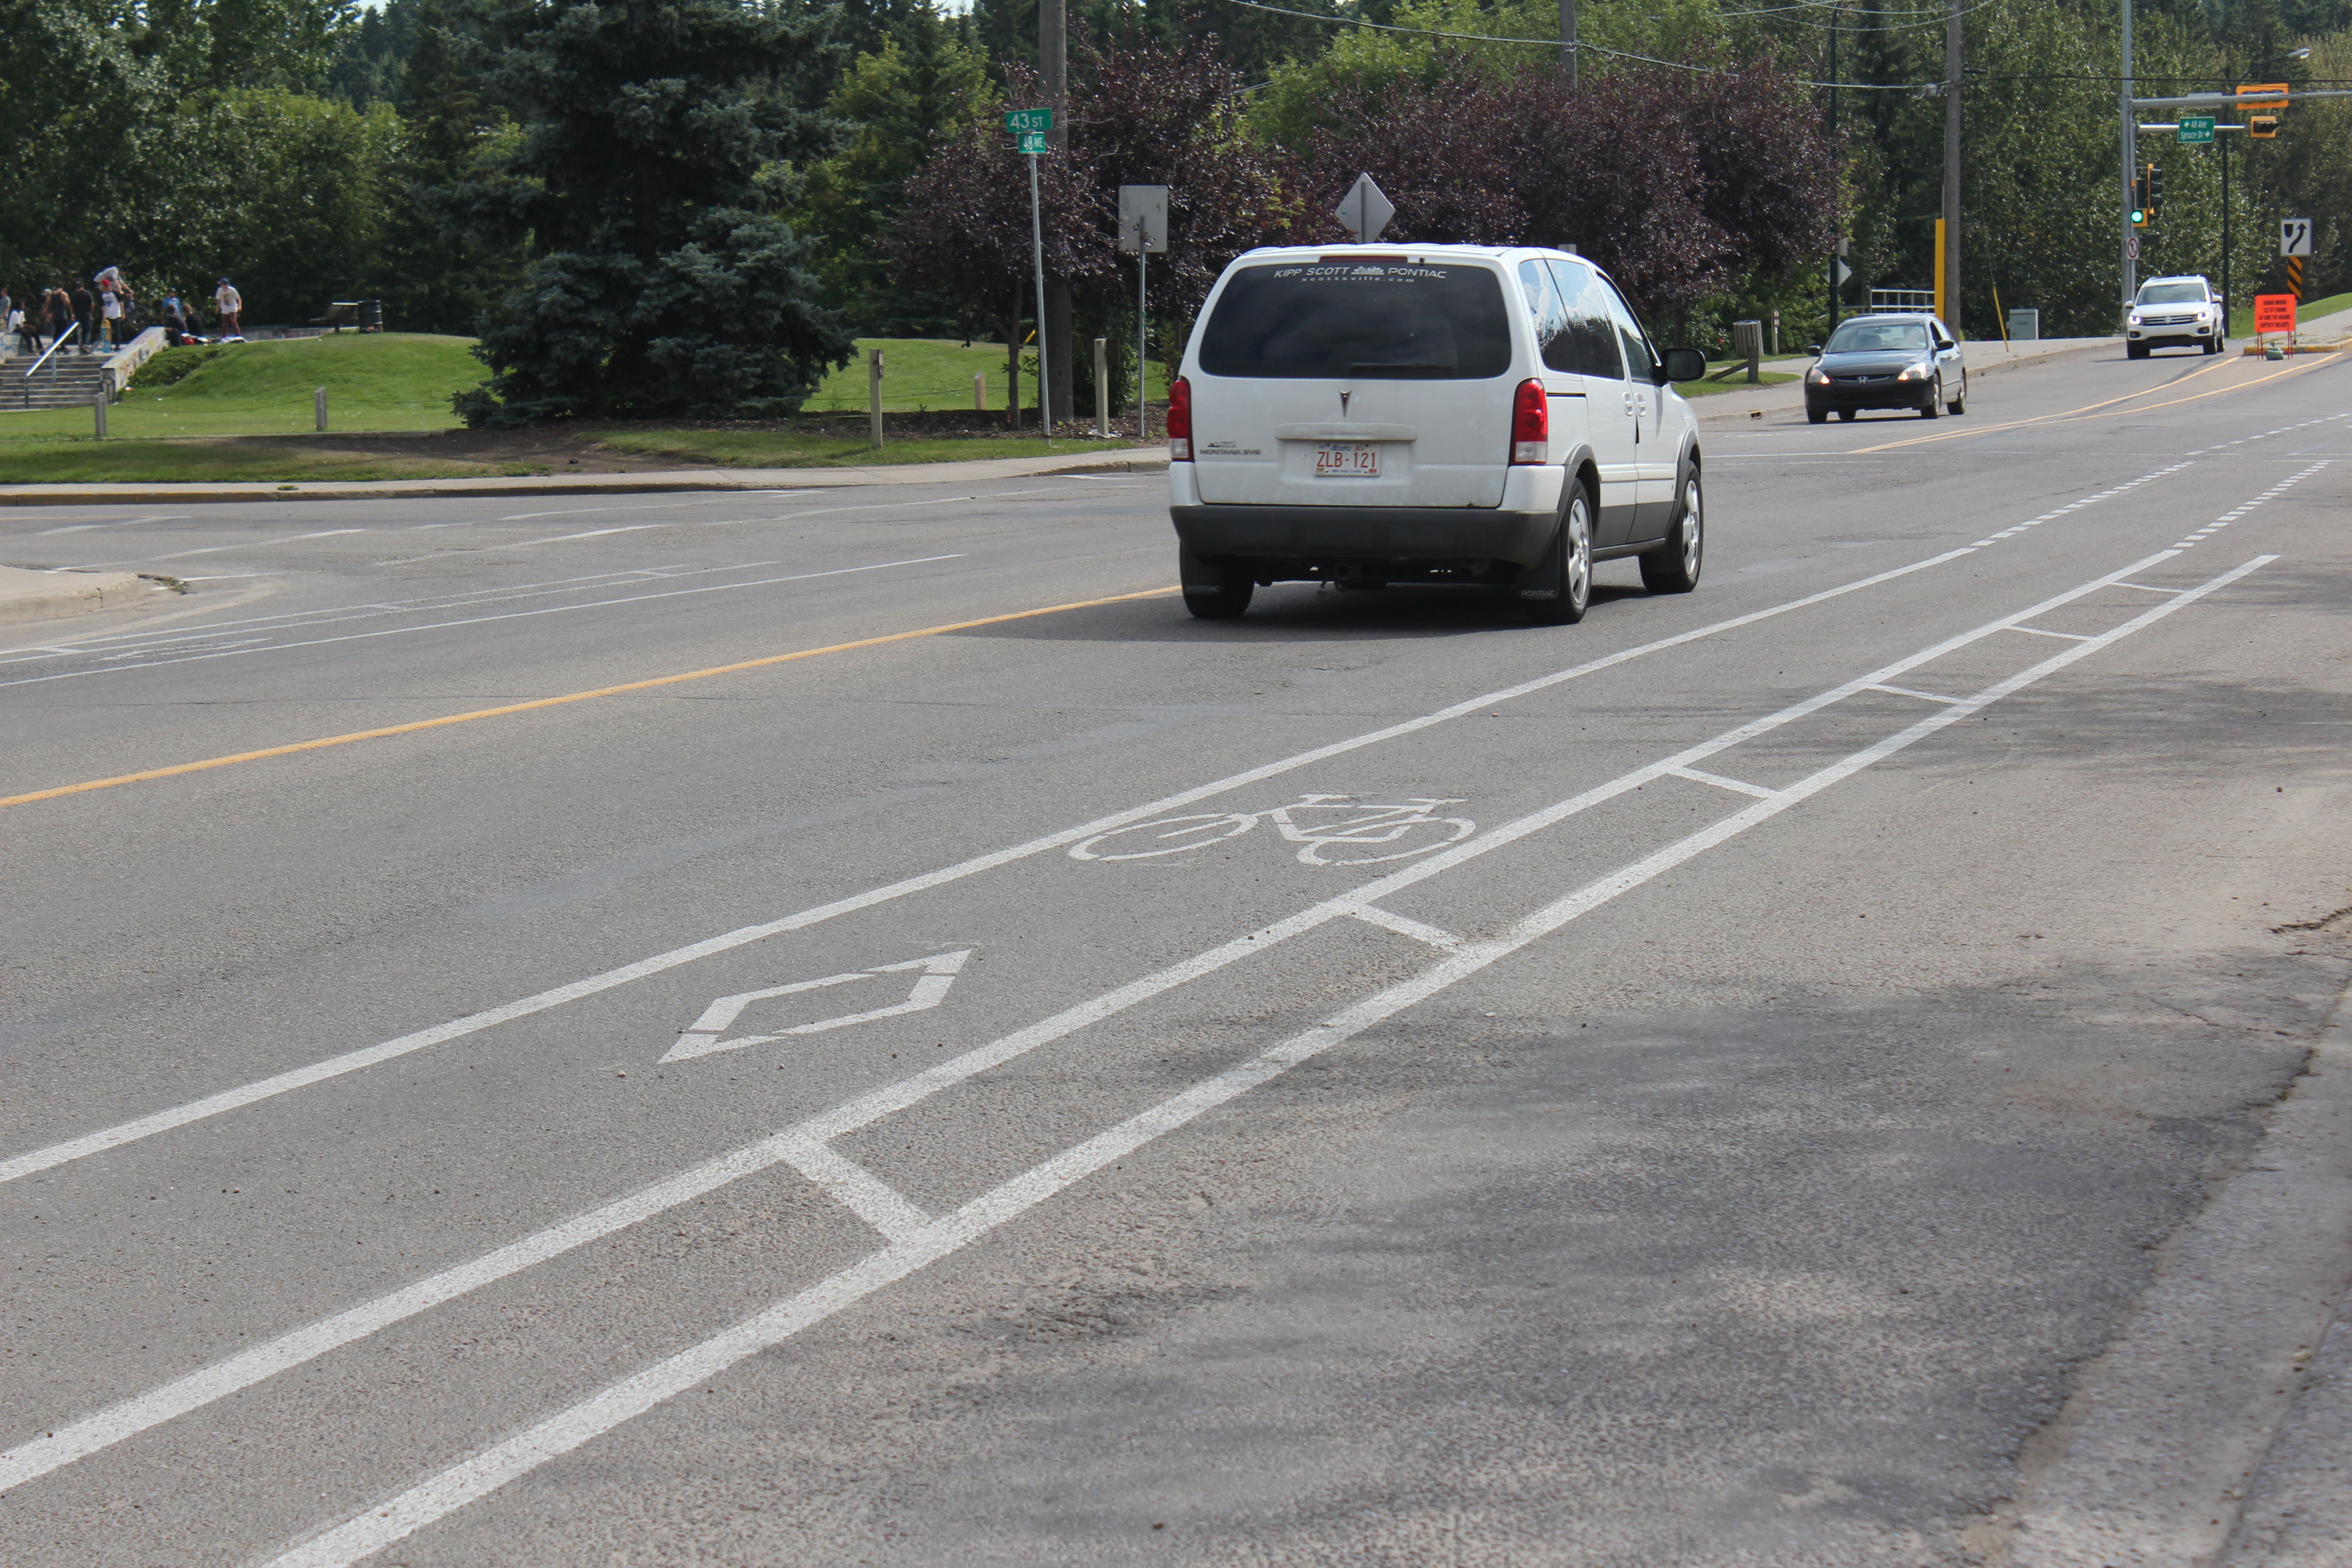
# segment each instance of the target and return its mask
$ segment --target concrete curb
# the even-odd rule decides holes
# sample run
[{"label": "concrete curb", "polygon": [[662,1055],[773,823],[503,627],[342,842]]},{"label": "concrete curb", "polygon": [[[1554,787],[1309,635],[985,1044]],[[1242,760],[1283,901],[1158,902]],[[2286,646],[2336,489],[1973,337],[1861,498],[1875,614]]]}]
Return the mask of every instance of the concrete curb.
[{"label": "concrete curb", "polygon": [[0,626],[120,607],[149,598],[158,588],[134,573],[47,572],[0,566]]},{"label": "concrete curb", "polygon": [[2307,1369],[2352,1285],[2352,992],[2347,990],[2245,1168],[2176,1237],[2156,1279],[2139,1298],[2126,1332],[2084,1371],[2052,1434],[2061,1442],[2055,1459],[2032,1481],[2017,1513],[2008,1562],[2019,1568],[2207,1568],[2231,1538],[2244,1500],[2301,1391]]},{"label": "concrete curb", "polygon": [[33,485],[0,487],[0,506],[52,505],[145,505],[213,501],[258,501],[618,494],[849,488],[879,485],[970,483],[1005,479],[1154,471],[1166,468],[1168,449],[1163,446],[1068,456],[837,468],[704,468],[612,475],[298,483],[89,485]]},{"label": "concrete curb", "polygon": [[[2121,348],[2123,340],[2116,338],[2045,340],[2032,346],[2004,350],[1997,343],[1970,342],[1965,349],[1984,358],[1969,360],[1967,370],[1970,380],[2088,355],[2105,348]],[[1692,405],[1701,424],[1748,420],[1751,414],[1801,410],[1803,405],[1802,382],[1794,382],[1747,394],[1715,394]],[[1736,406],[1717,407],[1736,401]]]}]

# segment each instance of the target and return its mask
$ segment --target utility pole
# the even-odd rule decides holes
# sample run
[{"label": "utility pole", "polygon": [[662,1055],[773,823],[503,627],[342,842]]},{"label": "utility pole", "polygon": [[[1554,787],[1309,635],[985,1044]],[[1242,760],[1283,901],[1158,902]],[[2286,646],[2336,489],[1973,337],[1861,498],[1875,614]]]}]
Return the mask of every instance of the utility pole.
[{"label": "utility pole", "polygon": [[2137,294],[2136,237],[2131,218],[2137,161],[2136,139],[2137,128],[2133,79],[2132,0],[2120,0],[2120,227],[2121,238],[2120,268],[2121,290],[2118,331],[2132,306]]},{"label": "utility pole", "polygon": [[[1073,406],[1074,382],[1071,355],[1071,298],[1067,282],[1056,281],[1045,289],[1040,307],[1039,340],[1045,351],[1040,389],[1045,432],[1050,437],[1052,414],[1058,412],[1068,418]],[[1048,143],[1056,155],[1067,151],[1067,89],[1066,0],[1038,0],[1039,57],[1042,84],[1054,117]]]},{"label": "utility pole", "polygon": [[1559,69],[1570,88],[1575,89],[1579,84],[1579,0],[1559,0],[1559,9],[1560,47]]},{"label": "utility pole", "polygon": [[1946,281],[1947,325],[1957,338],[1961,336],[1961,158],[1963,49],[1962,0],[1947,0],[1945,152],[1943,195],[1943,272]]},{"label": "utility pole", "polygon": [[[1843,6],[1832,6],[1829,16],[1828,71],[1830,84],[1828,103],[1827,130],[1833,137],[1838,128],[1839,92],[1838,58],[1839,23]],[[1839,258],[1833,253],[1826,263],[1825,324],[1822,340],[1825,344],[1838,324]]]}]

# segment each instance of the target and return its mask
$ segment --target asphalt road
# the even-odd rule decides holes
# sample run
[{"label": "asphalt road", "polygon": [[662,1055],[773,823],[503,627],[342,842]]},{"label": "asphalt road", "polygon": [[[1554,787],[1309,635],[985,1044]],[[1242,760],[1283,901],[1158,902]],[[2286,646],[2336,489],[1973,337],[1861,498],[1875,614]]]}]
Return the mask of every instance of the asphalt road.
[{"label": "asphalt road", "polygon": [[1,1560],[12,1563],[1944,1564],[1998,1561],[2077,1372],[2115,1340],[2175,1234],[2245,1158],[2352,973],[2346,600],[2352,592],[2352,365],[2121,356],[2121,351],[1980,382],[1965,418],[1709,427],[1707,571],[1696,594],[1652,598],[1612,563],[1581,626],[1536,630],[1475,592],[1265,590],[1242,623],[1188,619],[1156,475],[747,496],[7,510],[0,562],[138,568],[188,583],[169,604],[0,636]]}]

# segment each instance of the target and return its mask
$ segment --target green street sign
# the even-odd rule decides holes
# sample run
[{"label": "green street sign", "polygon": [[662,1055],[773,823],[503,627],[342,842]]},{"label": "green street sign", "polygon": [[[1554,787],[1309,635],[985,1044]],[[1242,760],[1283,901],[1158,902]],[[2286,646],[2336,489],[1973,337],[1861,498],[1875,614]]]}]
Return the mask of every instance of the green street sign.
[{"label": "green street sign", "polygon": [[1053,124],[1053,111],[1051,108],[1006,110],[1003,115],[1004,128],[1007,132],[1018,134],[1051,131]]},{"label": "green street sign", "polygon": [[2215,139],[2215,118],[2208,116],[2182,116],[2178,122],[2177,142],[2180,144],[2211,143]]},{"label": "green street sign", "polygon": [[1016,149],[1018,153],[1025,155],[1042,155],[1047,152],[1047,136],[1044,131],[1020,132],[1017,137]]}]

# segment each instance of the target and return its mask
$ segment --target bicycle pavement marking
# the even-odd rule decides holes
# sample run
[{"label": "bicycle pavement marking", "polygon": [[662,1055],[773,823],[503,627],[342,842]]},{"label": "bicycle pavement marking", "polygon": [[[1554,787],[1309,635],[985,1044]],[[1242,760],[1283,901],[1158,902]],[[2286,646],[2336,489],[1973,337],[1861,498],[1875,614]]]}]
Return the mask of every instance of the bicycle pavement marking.
[{"label": "bicycle pavement marking", "polygon": [[[1429,728],[1654,654],[1829,602],[1961,559],[1990,545],[1981,541],[1837,586],[1640,645],[1195,786],[1059,831],[765,921],[743,926],[426,1028],[292,1068],[0,1161],[1,1184],[462,1037],[729,951],[970,877],[1253,784]],[[1062,606],[872,639],[671,677],[254,753],[262,756],[635,689],[849,648],[1054,613]],[[2184,459],[2070,503],[2034,522],[2123,495],[2192,465]],[[1160,589],[1087,604],[1117,603],[1177,592]]]},{"label": "bicycle pavement marking", "polygon": [[[481,1451],[276,1557],[267,1568],[347,1568],[529,1473],[969,1245],[1094,1173],[1528,946],[1579,918],[1841,782],[2279,559],[2263,554],[2211,578],[1871,744],[1524,917],[1497,939],[1465,943],[1421,973],[1389,987],[1031,1168],[949,1214],[886,1237],[889,1244],[855,1265]],[[2122,579],[2178,554],[2168,550],[2021,613],[1886,668],[1890,676]],[[1875,684],[1866,676],[1795,707],[1810,712]],[[1684,755],[1706,755],[1723,747],[1711,742]],[[1778,714],[1734,734],[1785,721]],[[1350,898],[1369,902],[1368,889]]]},{"label": "bicycle pavement marking", "polygon": [[[877,1177],[829,1147],[836,1140],[1148,1000],[1340,919],[1356,918],[1433,944],[1478,968],[1522,944],[1473,943],[1377,907],[1384,899],[1661,778],[1690,775],[1696,763],[1864,691],[1879,690],[1906,672],[2130,578],[2180,553],[2166,550],[1961,634],[1654,762],[1073,1006],[922,1071],[876,1088],[762,1139],[705,1161],[581,1215],[80,1418],[0,1454],[0,1493],[437,1306],[778,1164],[790,1164],[897,1245],[929,1233],[935,1222]],[[1709,847],[1813,792],[1802,784],[1777,792],[1680,842]],[[2264,555],[2192,591],[2176,594],[2124,626],[2135,630],[2276,558]],[[1591,886],[1622,892],[1679,861],[1670,846]],[[2033,669],[2051,672],[2125,634],[2115,632],[2084,639]],[[1969,698],[1901,733],[1921,739],[1983,702]],[[1891,750],[1867,749],[1854,755],[1874,760]],[[1813,777],[1843,777],[1840,763]],[[1751,795],[1758,787],[1716,779]]]}]

